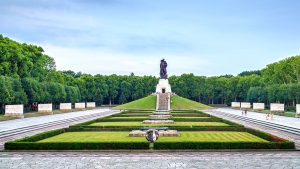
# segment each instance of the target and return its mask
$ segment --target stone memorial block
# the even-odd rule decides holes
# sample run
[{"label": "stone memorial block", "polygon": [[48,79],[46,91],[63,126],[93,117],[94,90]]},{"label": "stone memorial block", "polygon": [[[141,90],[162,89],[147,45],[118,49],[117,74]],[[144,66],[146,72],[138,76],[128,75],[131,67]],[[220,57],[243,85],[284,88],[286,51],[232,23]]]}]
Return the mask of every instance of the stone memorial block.
[{"label": "stone memorial block", "polygon": [[299,114],[300,114],[300,104],[297,104],[296,107],[296,113]]},{"label": "stone memorial block", "polygon": [[79,103],[75,103],[75,109],[85,109],[85,103],[83,102]]},{"label": "stone memorial block", "polygon": [[96,103],[94,102],[87,102],[86,107],[89,108],[95,108],[96,107]]},{"label": "stone memorial block", "polygon": [[52,104],[38,104],[38,112],[43,113],[51,113],[52,111]]},{"label": "stone memorial block", "polygon": [[251,107],[251,103],[247,102],[241,102],[241,108],[245,108],[250,109]]},{"label": "stone memorial block", "polygon": [[270,108],[271,111],[284,112],[284,104],[276,103],[271,103]]},{"label": "stone memorial block", "polygon": [[5,116],[18,117],[22,118],[23,116],[24,118],[23,111],[24,113],[23,108],[24,106],[22,105],[5,105]]},{"label": "stone memorial block", "polygon": [[70,103],[60,103],[60,110],[71,110],[72,108],[72,104]]},{"label": "stone memorial block", "polygon": [[240,108],[240,102],[231,102],[231,107],[234,108]]},{"label": "stone memorial block", "polygon": [[265,108],[265,103],[253,103],[253,109],[256,110],[264,110]]}]

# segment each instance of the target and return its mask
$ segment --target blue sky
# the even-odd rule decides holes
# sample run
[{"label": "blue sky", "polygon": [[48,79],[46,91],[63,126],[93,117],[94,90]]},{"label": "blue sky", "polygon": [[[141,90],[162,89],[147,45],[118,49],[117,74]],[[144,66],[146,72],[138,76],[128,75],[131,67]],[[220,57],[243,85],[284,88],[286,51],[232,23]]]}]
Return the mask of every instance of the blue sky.
[{"label": "blue sky", "polygon": [[293,55],[300,53],[299,41],[300,37],[300,1],[295,0],[179,0],[37,0],[0,0],[0,34],[22,42],[37,44],[43,47],[46,53],[55,59],[58,70],[71,70],[94,74],[128,74],[133,71],[136,75],[153,75],[158,76],[160,59],[165,58],[169,64],[168,70],[170,75],[179,75],[183,73],[191,73],[208,76],[231,74],[235,75],[245,70],[254,70],[263,68],[268,64]]}]

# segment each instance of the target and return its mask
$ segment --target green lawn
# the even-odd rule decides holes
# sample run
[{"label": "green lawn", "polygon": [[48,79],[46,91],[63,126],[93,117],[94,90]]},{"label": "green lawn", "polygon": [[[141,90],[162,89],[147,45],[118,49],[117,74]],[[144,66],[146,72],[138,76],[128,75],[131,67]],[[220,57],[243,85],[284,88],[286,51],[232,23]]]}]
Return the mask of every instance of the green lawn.
[{"label": "green lawn", "polygon": [[150,96],[145,97],[131,102],[126,104],[120,105],[115,107],[115,109],[133,109],[150,110],[155,110],[156,106],[156,96],[154,96],[150,95]]},{"label": "green lawn", "polygon": [[89,125],[92,126],[101,126],[105,127],[120,126],[154,126],[189,126],[208,126],[229,126],[228,124],[220,122],[177,122],[174,124],[144,124],[141,122],[97,122]]},{"label": "green lawn", "polygon": [[201,103],[190,100],[179,96],[172,96],[171,99],[171,109],[175,109],[176,110],[181,109],[188,110],[186,109],[191,110],[197,110],[210,108],[210,106],[205,105]]},{"label": "green lawn", "polygon": [[[180,137],[162,137],[164,136],[159,137],[158,142],[269,142],[246,132],[237,132],[221,131],[223,132],[217,131],[198,131],[196,132],[180,132]],[[129,137],[127,132],[67,132],[62,134],[38,141],[39,142],[147,142],[145,137]]]},{"label": "green lawn", "polygon": [[197,131],[193,132],[180,132],[180,137],[159,137],[158,142],[268,142],[268,141],[251,134],[246,132],[217,131]]},{"label": "green lawn", "polygon": [[68,132],[58,135],[42,140],[38,141],[39,142],[146,142],[148,141],[144,138],[146,137],[129,137],[128,134],[130,133],[126,132]]}]

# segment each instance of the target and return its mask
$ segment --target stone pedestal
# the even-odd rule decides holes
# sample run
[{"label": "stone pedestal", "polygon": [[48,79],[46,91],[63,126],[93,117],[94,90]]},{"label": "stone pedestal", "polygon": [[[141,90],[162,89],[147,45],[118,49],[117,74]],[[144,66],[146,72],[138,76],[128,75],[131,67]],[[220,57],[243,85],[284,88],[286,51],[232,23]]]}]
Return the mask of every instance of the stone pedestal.
[{"label": "stone pedestal", "polygon": [[156,87],[156,93],[171,93],[172,91],[171,92],[171,87],[169,83],[168,79],[160,79],[159,82]]}]

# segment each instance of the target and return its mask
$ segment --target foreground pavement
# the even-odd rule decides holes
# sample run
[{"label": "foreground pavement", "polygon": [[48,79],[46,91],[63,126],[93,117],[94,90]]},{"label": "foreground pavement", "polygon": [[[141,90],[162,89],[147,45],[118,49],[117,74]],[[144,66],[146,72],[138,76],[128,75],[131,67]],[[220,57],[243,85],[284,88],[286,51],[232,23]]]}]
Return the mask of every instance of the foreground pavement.
[{"label": "foreground pavement", "polygon": [[48,169],[52,168],[59,169],[117,169],[121,168],[132,169],[176,169],[185,168],[194,169],[198,168],[203,169],[245,169],[300,169],[300,151],[278,151],[274,152],[270,151],[268,152],[174,152],[164,153],[160,152],[146,153],[116,153],[112,152],[108,153],[102,152],[2,152],[0,155],[0,169],[7,169],[13,168],[24,169]]}]

